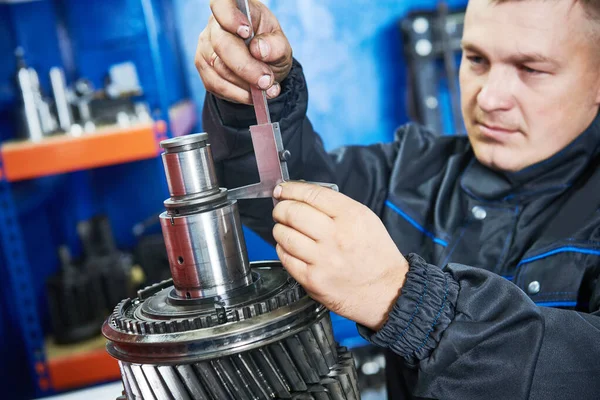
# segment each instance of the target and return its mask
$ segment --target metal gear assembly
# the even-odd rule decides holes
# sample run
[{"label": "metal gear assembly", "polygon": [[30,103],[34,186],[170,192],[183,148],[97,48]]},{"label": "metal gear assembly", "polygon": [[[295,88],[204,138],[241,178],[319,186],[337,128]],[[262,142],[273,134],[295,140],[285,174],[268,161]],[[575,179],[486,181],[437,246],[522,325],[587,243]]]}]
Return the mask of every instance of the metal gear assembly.
[{"label": "metal gear assembly", "polygon": [[[205,399],[210,400],[239,399],[312,399],[349,400],[360,399],[356,369],[351,353],[336,344],[328,310],[310,298],[302,288],[277,261],[249,263],[237,203],[241,193],[219,187],[207,135],[202,133],[162,141],[161,145],[165,151],[162,155],[170,196],[164,203],[166,210],[160,217],[172,278],[139,291],[136,298],[123,300],[103,325],[103,334],[108,339],[107,350],[119,362],[124,388],[122,399]],[[280,160],[279,169],[287,174],[284,160]],[[275,125],[274,141],[279,133]]]}]

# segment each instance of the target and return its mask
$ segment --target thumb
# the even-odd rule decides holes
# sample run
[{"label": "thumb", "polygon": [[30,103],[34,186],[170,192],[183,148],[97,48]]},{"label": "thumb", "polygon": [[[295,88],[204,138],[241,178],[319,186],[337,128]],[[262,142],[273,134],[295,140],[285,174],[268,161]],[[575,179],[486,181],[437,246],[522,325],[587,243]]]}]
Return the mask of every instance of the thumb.
[{"label": "thumb", "polygon": [[278,31],[260,34],[254,37],[250,44],[250,52],[255,58],[266,63],[274,64],[291,63],[292,49],[287,39],[282,31],[278,29]]}]

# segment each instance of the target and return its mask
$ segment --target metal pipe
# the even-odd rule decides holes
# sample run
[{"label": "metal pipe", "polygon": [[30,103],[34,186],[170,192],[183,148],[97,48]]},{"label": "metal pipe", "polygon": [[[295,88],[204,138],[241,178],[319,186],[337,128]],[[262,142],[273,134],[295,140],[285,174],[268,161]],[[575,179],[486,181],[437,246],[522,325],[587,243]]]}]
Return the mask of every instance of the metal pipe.
[{"label": "metal pipe", "polygon": [[50,68],[49,74],[56,107],[57,111],[60,128],[65,132],[69,132],[72,124],[72,116],[70,106],[68,100],[66,84],[64,73],[62,69],[57,67]]},{"label": "metal pipe", "polygon": [[34,96],[34,100],[39,119],[42,132],[43,136],[52,132],[56,129],[56,123],[53,117],[48,104],[43,98],[42,91],[40,86],[39,77],[36,70],[32,68],[29,68],[30,77]]},{"label": "metal pipe", "polygon": [[25,118],[28,136],[32,141],[39,141],[43,138],[43,134],[37,110],[33,85],[31,73],[28,68],[21,68],[18,72],[18,80],[23,102]]}]

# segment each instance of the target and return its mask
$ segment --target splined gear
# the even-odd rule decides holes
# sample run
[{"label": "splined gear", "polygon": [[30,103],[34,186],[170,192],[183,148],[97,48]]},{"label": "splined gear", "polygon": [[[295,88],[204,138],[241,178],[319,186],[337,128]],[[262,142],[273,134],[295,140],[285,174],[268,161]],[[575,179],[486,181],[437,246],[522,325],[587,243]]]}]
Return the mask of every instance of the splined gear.
[{"label": "splined gear", "polygon": [[[194,363],[171,366],[144,365],[120,362],[127,399],[204,399],[208,400],[285,399],[345,400],[360,399],[353,359],[349,352],[344,348],[331,347],[329,318],[325,317],[321,322],[306,330],[280,341],[264,347],[226,357]],[[321,334],[314,334],[318,328]]]},{"label": "splined gear", "polygon": [[[237,296],[234,292],[228,299],[217,296],[201,303],[202,307],[193,311],[198,315],[186,318],[165,320],[163,315],[155,315],[149,310],[143,310],[144,300],[154,296],[158,299],[165,299],[172,290],[172,280],[166,280],[158,284],[150,286],[138,292],[138,298],[122,300],[115,308],[110,319],[110,324],[121,331],[133,334],[154,334],[180,332],[210,327],[231,322],[243,321],[275,310],[279,308],[296,302],[306,295],[304,289],[284,272],[280,267],[275,267],[281,271],[273,270],[269,267],[260,267],[258,263],[255,269],[255,276],[260,280],[260,274],[268,273],[270,279],[265,283],[264,278],[260,283],[257,279],[253,284],[261,283],[261,288],[257,290],[248,290],[254,287],[239,289]],[[247,300],[249,291],[253,296],[258,292],[271,292],[275,290],[280,290],[276,294],[261,301]],[[265,287],[266,283],[275,287]]]},{"label": "splined gear", "polygon": [[[337,347],[328,311],[308,297],[303,290],[276,261],[253,264],[252,272],[256,279],[253,286],[228,295],[194,301],[180,301],[173,297],[169,280],[140,291],[137,298],[124,300],[116,308],[102,330],[109,340],[108,351],[119,360],[127,399],[205,399],[210,400],[233,399],[313,399],[352,400],[360,398],[353,358],[346,349]],[[166,314],[178,316],[188,314],[187,318],[164,319]]]}]

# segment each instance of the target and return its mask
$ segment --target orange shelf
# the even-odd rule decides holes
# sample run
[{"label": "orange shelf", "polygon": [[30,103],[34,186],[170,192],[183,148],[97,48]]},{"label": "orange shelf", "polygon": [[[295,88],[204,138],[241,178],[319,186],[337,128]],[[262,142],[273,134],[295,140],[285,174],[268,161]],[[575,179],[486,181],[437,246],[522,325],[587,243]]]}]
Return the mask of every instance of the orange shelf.
[{"label": "orange shelf", "polygon": [[46,368],[50,381],[44,384],[58,392],[68,390],[81,388],[104,382],[120,380],[120,371],[117,361],[109,355],[105,347],[107,341],[103,336],[100,335],[79,343],[67,345],[56,345],[50,337],[46,341],[46,348],[47,364],[38,364],[35,368]]},{"label": "orange shelf", "polygon": [[117,361],[108,354],[105,349],[98,349],[80,353],[80,354],[57,358],[48,360],[48,370],[52,388],[59,391],[79,388],[107,381],[117,380],[121,378],[120,371]]},{"label": "orange shelf", "polygon": [[164,121],[159,121],[155,123],[142,124],[128,128],[108,127],[101,128],[94,132],[76,137],[68,135],[61,135],[45,138],[39,142],[26,141],[5,143],[0,150],[2,154],[5,177],[8,181],[16,181],[57,174],[136,161],[156,157],[159,153],[157,133],[164,136],[166,125]]}]

